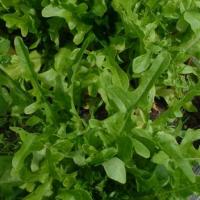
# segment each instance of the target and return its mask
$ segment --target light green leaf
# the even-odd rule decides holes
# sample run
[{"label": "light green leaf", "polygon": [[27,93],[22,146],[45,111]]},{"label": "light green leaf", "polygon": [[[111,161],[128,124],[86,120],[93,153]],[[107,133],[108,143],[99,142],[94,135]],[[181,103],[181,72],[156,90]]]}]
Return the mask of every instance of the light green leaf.
[{"label": "light green leaf", "polygon": [[31,81],[31,82],[34,87],[35,88],[38,99],[43,101],[46,113],[47,121],[51,122],[49,123],[54,123],[55,121],[55,117],[53,113],[52,109],[49,104],[46,100],[43,95],[43,92],[38,80],[36,72],[34,70],[33,65],[30,60],[28,48],[25,45],[21,37],[17,36],[14,41],[15,48],[18,56],[19,56],[20,62],[24,68],[27,72]]},{"label": "light green leaf", "polygon": [[93,9],[92,10],[94,14],[100,17],[102,17],[106,11],[107,10],[107,6],[106,5],[105,0],[95,0],[94,2]]},{"label": "light green leaf", "polygon": [[73,160],[75,164],[79,166],[83,166],[86,165],[86,161],[84,155],[80,154],[82,153],[76,152],[73,157]]},{"label": "light green leaf", "polygon": [[114,54],[111,48],[107,48],[105,52],[107,56],[107,62],[105,66],[110,70],[111,70],[112,74],[113,74],[112,78],[113,84],[121,88],[126,91],[128,89],[129,85],[129,79],[126,73],[123,71],[115,60]]},{"label": "light green leaf", "polygon": [[30,55],[30,59],[33,64],[34,70],[35,72],[39,72],[40,69],[42,64],[42,59],[40,53],[39,53],[35,50],[33,51],[31,51],[29,57]]},{"label": "light green leaf", "polygon": [[190,25],[192,30],[197,34],[198,33],[199,35],[200,27],[200,13],[195,11],[187,11],[186,13],[185,11],[184,18]]},{"label": "light green leaf", "polygon": [[175,101],[171,107],[169,107],[169,109],[162,114],[161,114],[159,118],[157,118],[154,122],[154,126],[157,125],[163,125],[163,123],[166,123],[169,118],[174,118],[175,114],[175,112],[181,112],[180,110],[182,106],[186,104],[188,102],[192,100],[194,96],[198,96],[200,93],[198,87],[199,89],[200,84],[197,84],[191,87],[190,88],[188,92],[180,99]]},{"label": "light green leaf", "polygon": [[40,162],[44,157],[46,154],[46,149],[43,149],[39,151],[34,151],[33,154],[33,158],[31,164],[31,168],[32,172],[37,172],[35,171],[39,170],[39,166]]},{"label": "light green leaf", "polygon": [[117,135],[119,135],[119,131],[121,127],[121,121],[125,120],[124,119],[125,113],[117,112],[111,116],[107,118],[103,121],[103,127],[105,127],[107,131],[107,132],[111,134],[114,139],[115,137],[116,139]]},{"label": "light green leaf", "polygon": [[71,50],[67,48],[60,48],[58,53],[55,56],[55,70],[63,74],[64,75],[65,75],[68,69],[68,67],[70,67],[73,61],[71,58]]},{"label": "light green leaf", "polygon": [[40,103],[39,102],[35,102],[31,104],[24,109],[24,113],[28,115],[31,114],[32,114],[37,111],[40,107]]},{"label": "light green leaf", "polygon": [[180,147],[183,151],[184,149],[187,150],[190,146],[191,148],[191,144],[195,141],[196,141],[200,140],[200,133],[199,129],[197,130],[188,129],[185,133],[185,136],[184,136],[182,141],[180,145]]},{"label": "light green leaf", "polygon": [[192,167],[189,161],[185,159],[181,152],[180,147],[177,143],[174,136],[171,135],[167,133],[162,132],[158,132],[160,133],[157,133],[156,140],[160,145],[160,147],[169,157],[173,159],[176,164],[177,164],[180,169],[185,175],[188,179],[189,180],[194,183],[195,181],[195,176],[192,170]]},{"label": "light green leaf", "polygon": [[55,87],[57,75],[57,72],[52,68],[44,72],[39,74],[38,77],[39,81],[40,79],[44,85],[48,87],[53,87],[51,86]]},{"label": "light green leaf", "polygon": [[17,132],[20,136],[21,139],[23,143],[21,147],[15,154],[13,158],[12,163],[13,168],[11,172],[12,175],[15,176],[20,176],[20,173],[23,168],[24,166],[25,168],[25,164],[24,162],[27,156],[31,154],[34,150],[38,148],[39,147],[37,147],[40,142],[41,141],[36,141],[39,139],[36,135],[27,133],[27,132],[20,128],[12,127],[11,130]]},{"label": "light green leaf", "polygon": [[34,27],[29,26],[32,25],[33,25],[31,17],[27,15],[20,16],[16,11],[15,13],[11,13],[3,15],[3,18],[6,22],[6,26],[9,28],[14,28],[16,27],[20,29],[21,31],[21,33],[23,37],[27,36],[28,32]]},{"label": "light green leaf", "polygon": [[148,95],[148,92],[152,87],[156,80],[169,65],[171,60],[171,56],[168,52],[164,51],[165,52],[161,52],[154,60],[149,70],[148,70],[143,74],[140,85],[139,86],[132,94],[134,98],[132,102],[132,107],[133,107],[140,101],[143,96]]},{"label": "light green leaf", "polygon": [[103,166],[105,170],[108,177],[122,184],[125,184],[126,182],[126,171],[125,167],[124,162],[119,159],[120,158],[115,157],[103,163]]},{"label": "light green leaf", "polygon": [[179,167],[187,178],[188,178],[188,181],[189,179],[191,183],[195,183],[196,180],[195,175],[192,169],[192,165],[186,160],[184,160],[184,158],[181,160],[177,160],[177,163]]},{"label": "light green leaf", "polygon": [[[66,8],[67,6],[67,4],[64,8],[64,6],[53,6],[52,4],[48,4],[42,11],[42,16],[45,17],[59,17],[64,18],[67,23],[71,31],[72,30],[76,29],[76,34],[75,32],[73,41],[76,45],[80,44],[83,40],[86,33],[90,30],[90,26],[79,21],[79,20],[73,12],[71,12],[71,10]],[[80,4],[78,8],[78,6],[74,7],[77,9],[77,12],[82,12],[84,13],[87,8],[88,7],[84,4]],[[70,7],[69,4],[68,6]]]},{"label": "light green leaf", "polygon": [[92,200],[92,198],[90,194],[86,191],[82,189],[77,189],[73,190],[70,190],[61,192],[56,198],[58,200]]},{"label": "light green leaf", "polygon": [[33,126],[43,121],[42,120],[42,119],[34,115],[32,116],[26,121],[26,125],[29,126]]},{"label": "light green leaf", "polygon": [[75,173],[67,174],[66,174],[64,179],[63,182],[63,186],[67,189],[69,189],[76,183],[77,179],[76,181],[77,172],[73,172]]},{"label": "light green leaf", "polygon": [[181,159],[182,157],[177,141],[176,142],[175,137],[170,134],[166,132],[162,131],[163,132],[158,132],[155,138],[155,142],[156,141],[159,143],[160,147],[169,157],[173,157],[175,159]]},{"label": "light green leaf", "polygon": [[9,40],[2,37],[0,37],[0,54],[4,54],[7,53],[10,47],[10,41]]},{"label": "light green leaf", "polygon": [[198,8],[200,8],[200,1],[198,0],[196,0],[195,3]]},{"label": "light green leaf", "polygon": [[[111,45],[115,50],[119,52],[123,52],[125,50],[126,46],[126,41],[124,37],[118,36],[114,36],[116,37],[112,37],[111,40]],[[120,60],[120,57],[117,58]]]},{"label": "light green leaf", "polygon": [[116,155],[117,154],[117,150],[115,148],[111,147],[110,148],[106,148],[99,152],[95,153],[94,153],[88,158],[87,159],[87,163],[91,164],[92,165],[98,165],[109,159],[110,159]]},{"label": "light green leaf", "polygon": [[132,68],[134,73],[139,73],[143,72],[150,66],[151,62],[151,58],[149,53],[145,53],[147,54],[141,55],[139,56],[134,59],[132,64]]},{"label": "light green leaf", "polygon": [[23,66],[25,71],[27,71],[28,74],[30,79],[31,79],[32,83],[37,89],[40,95],[42,96],[42,92],[38,82],[36,74],[34,70],[33,65],[30,60],[28,48],[25,45],[22,39],[23,38],[21,38],[17,36],[15,39],[14,43],[15,45],[16,52],[20,60],[21,65]]},{"label": "light green leaf", "polygon": [[[53,17],[55,16],[64,18],[66,21],[66,22],[72,19],[70,18],[72,17],[70,12],[67,10],[63,8],[54,6],[51,4],[49,4],[49,5],[44,8],[43,8],[42,12],[42,16],[45,17]],[[75,26],[74,24],[73,28]]]},{"label": "light green leaf", "polygon": [[50,197],[52,193],[52,180],[50,179],[51,180],[47,180],[45,183],[38,186],[35,191],[34,191],[26,197],[25,196],[24,200],[43,200],[45,196],[46,197]]},{"label": "light green leaf", "polygon": [[162,151],[157,152],[159,153],[154,154],[151,160],[153,160],[151,161],[157,164],[162,165],[164,165],[168,170],[168,167],[170,159],[168,155],[164,152]]},{"label": "light green leaf", "polygon": [[185,32],[188,26],[188,24],[184,19],[182,16],[177,22],[176,27],[177,30],[181,32]]},{"label": "light green leaf", "polygon": [[133,145],[134,148],[137,154],[145,158],[149,158],[150,156],[150,152],[148,148],[142,143],[139,141],[135,139],[132,139]]}]

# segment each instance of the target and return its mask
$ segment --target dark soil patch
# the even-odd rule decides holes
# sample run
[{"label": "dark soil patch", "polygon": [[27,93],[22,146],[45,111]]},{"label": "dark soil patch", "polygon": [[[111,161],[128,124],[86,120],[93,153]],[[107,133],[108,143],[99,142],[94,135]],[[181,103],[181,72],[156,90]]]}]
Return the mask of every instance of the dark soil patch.
[{"label": "dark soil patch", "polygon": [[200,128],[200,96],[196,96],[192,101],[193,105],[196,107],[197,111],[198,112],[185,112],[184,115],[185,122],[184,127],[186,129],[190,128],[195,129],[196,129]]},{"label": "dark soil patch", "polygon": [[168,106],[165,100],[163,99],[165,98],[160,97],[156,97],[154,101],[153,107],[152,107],[150,115],[150,119],[153,120],[154,120],[160,116],[160,114],[166,110]]},{"label": "dark soil patch", "polygon": [[11,154],[15,153],[19,146],[19,142],[18,144],[19,139],[18,135],[14,132],[9,129],[9,125],[7,123],[2,126],[0,126],[0,136],[1,140],[0,145],[0,155],[13,155]]}]

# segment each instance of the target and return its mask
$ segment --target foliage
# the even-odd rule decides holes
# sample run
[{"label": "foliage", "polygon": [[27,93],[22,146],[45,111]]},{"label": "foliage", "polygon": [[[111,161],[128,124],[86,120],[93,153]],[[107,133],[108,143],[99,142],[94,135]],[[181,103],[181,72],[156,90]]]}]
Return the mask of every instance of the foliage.
[{"label": "foliage", "polygon": [[[90,200],[147,199],[151,200],[186,199],[191,193],[200,193],[200,178],[193,173],[193,165],[198,164],[200,159],[200,150],[194,148],[193,142],[200,139],[200,130],[184,129],[184,111],[193,112],[197,110],[192,103],[192,99],[200,94],[199,88],[200,66],[200,0],[194,0],[162,0],[158,1],[152,0],[49,0],[0,0],[0,142],[1,151],[0,160],[0,199],[11,200],[23,199],[30,200],[57,199]],[[168,106],[154,121],[150,117],[156,98],[165,101]],[[7,134],[17,137],[8,142]],[[178,143],[177,138],[182,139]]]}]

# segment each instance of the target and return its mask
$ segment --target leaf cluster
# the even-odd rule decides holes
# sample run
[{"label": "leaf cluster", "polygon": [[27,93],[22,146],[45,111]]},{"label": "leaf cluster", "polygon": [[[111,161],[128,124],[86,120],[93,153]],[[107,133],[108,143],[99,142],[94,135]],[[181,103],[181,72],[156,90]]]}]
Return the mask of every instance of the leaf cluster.
[{"label": "leaf cluster", "polygon": [[[0,0],[0,145],[4,150],[0,152],[0,199],[11,200],[23,199],[28,200],[43,200],[47,199],[66,200],[99,200],[133,200],[168,200],[185,199],[193,193],[200,193],[200,179],[193,171],[193,166],[199,164],[200,156],[200,149],[194,147],[193,143],[200,139],[200,131],[194,127],[190,129],[185,127],[185,113],[199,110],[192,103],[193,98],[200,95],[199,87],[200,69],[200,0],[122,0],[28,0]],[[7,141],[6,137],[8,133],[18,138],[13,141],[14,148],[5,148]],[[159,108],[155,120],[151,116],[157,102],[164,102],[164,109]]]}]

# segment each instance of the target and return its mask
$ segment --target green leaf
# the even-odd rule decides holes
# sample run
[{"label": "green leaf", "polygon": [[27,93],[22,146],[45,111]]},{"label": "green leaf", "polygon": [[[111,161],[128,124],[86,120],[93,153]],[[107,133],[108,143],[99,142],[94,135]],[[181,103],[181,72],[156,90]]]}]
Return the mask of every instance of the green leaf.
[{"label": "green leaf", "polygon": [[193,183],[195,182],[195,176],[190,163],[187,159],[184,158],[181,152],[181,150],[174,137],[171,135],[167,133],[159,132],[156,137],[157,142],[159,142],[160,146],[161,149],[170,157],[171,157],[181,170],[188,179],[189,180]]},{"label": "green leaf", "polygon": [[121,88],[126,91],[128,89],[129,85],[129,80],[127,75],[120,67],[115,60],[114,56],[114,52],[113,54],[112,49],[109,48],[105,50],[107,57],[108,64],[107,62],[106,66],[110,71],[111,69],[111,71],[113,75],[112,80],[113,80],[113,84]]},{"label": "green leaf", "polygon": [[14,41],[16,51],[18,56],[19,56],[20,60],[20,61],[22,65],[28,73],[29,75],[29,77],[33,85],[34,86],[37,93],[38,99],[43,101],[45,103],[46,115],[48,120],[52,123],[55,121],[55,117],[51,108],[48,103],[44,98],[42,89],[37,78],[37,75],[34,70],[33,65],[30,60],[29,54],[28,50],[23,41],[22,38],[18,37],[16,37]]},{"label": "green leaf", "polygon": [[106,90],[108,94],[109,100],[113,102],[121,113],[125,113],[132,104],[133,100],[134,102],[134,97],[133,97],[131,92],[127,91],[125,91],[119,87],[115,86],[108,86],[106,89]]},{"label": "green leaf", "polygon": [[176,142],[175,137],[166,132],[162,131],[163,132],[158,132],[155,138],[155,139],[159,144],[161,148],[164,152],[168,154],[169,157],[173,157],[175,159],[181,159],[182,157],[177,141]]},{"label": "green leaf", "polygon": [[39,102],[35,102],[31,104],[25,108],[24,113],[27,114],[32,114],[37,111],[40,107],[40,103]]},{"label": "green leaf", "polygon": [[145,158],[149,158],[150,156],[150,152],[148,148],[142,143],[139,141],[135,139],[132,139],[133,145],[134,148],[137,154]]},{"label": "green leaf", "polygon": [[66,189],[70,189],[76,182],[77,181],[76,178],[77,174],[75,171],[74,173],[68,174],[66,175],[63,181],[63,185]]},{"label": "green leaf", "polygon": [[150,65],[151,61],[151,58],[149,53],[146,53],[146,54],[139,56],[135,58],[134,59],[132,64],[132,68],[134,73],[140,73],[146,71]]},{"label": "green leaf", "polygon": [[162,151],[157,152],[159,153],[154,154],[151,160],[153,160],[151,161],[157,164],[164,165],[168,170],[170,160],[169,156],[164,152]]},{"label": "green leaf", "polygon": [[5,54],[9,51],[10,47],[10,41],[9,40],[2,37],[0,37],[0,54]]},{"label": "green leaf", "polygon": [[19,56],[20,62],[23,67],[24,67],[25,71],[27,71],[28,74],[30,79],[32,80],[33,85],[37,88],[40,93],[42,93],[38,82],[36,74],[33,68],[33,65],[30,60],[28,49],[25,45],[23,41],[20,37],[16,37],[14,42],[16,51],[18,56]]},{"label": "green leaf", "polygon": [[73,160],[75,164],[79,166],[83,166],[86,165],[86,161],[84,155],[83,156],[80,152],[76,152],[73,156]]},{"label": "green leaf", "polygon": [[17,11],[14,13],[5,14],[4,13],[3,18],[6,22],[6,26],[9,28],[16,28],[16,27],[20,29],[21,31],[22,36],[24,37],[28,35],[28,32],[36,33],[37,31],[35,23],[33,18],[29,15],[24,15],[20,16]]},{"label": "green leaf", "polygon": [[164,125],[162,124],[168,121],[167,120],[170,118],[174,118],[175,112],[179,111],[181,107],[185,105],[188,102],[192,100],[194,96],[198,96],[200,94],[198,89],[199,87],[199,83],[194,86],[191,86],[188,92],[185,94],[184,95],[181,99],[174,101],[173,105],[167,110],[160,115],[160,117],[159,117],[154,121],[154,125],[156,126],[160,125]]},{"label": "green leaf", "polygon": [[89,193],[86,191],[82,189],[76,189],[74,190],[64,191],[56,197],[56,199],[61,200],[67,200],[65,199],[70,200],[92,200],[92,199]]},{"label": "green leaf", "polygon": [[55,70],[63,74],[64,76],[68,71],[68,67],[70,67],[73,61],[74,60],[72,60],[70,55],[72,54],[71,50],[67,48],[60,48],[58,53],[55,56]]},{"label": "green leaf", "polygon": [[131,160],[133,152],[133,143],[130,137],[126,136],[122,136],[118,138],[117,139],[117,143],[118,153],[118,157],[125,162],[129,160]]},{"label": "green leaf", "polygon": [[184,13],[184,18],[190,25],[192,30],[197,34],[199,33],[200,29],[200,14],[198,12],[194,11],[188,11]]},{"label": "green leaf", "polygon": [[44,157],[46,153],[46,149],[41,149],[43,150],[33,152],[33,158],[31,164],[31,168],[32,172],[35,172],[39,170],[39,166],[40,162]]},{"label": "green leaf", "polygon": [[115,148],[111,147],[112,148],[106,148],[99,152],[96,152],[92,154],[91,155],[88,159],[87,157],[87,162],[90,164],[94,165],[98,165],[111,158],[117,154],[117,150]]},{"label": "green leaf", "polygon": [[186,160],[184,160],[184,157],[183,159],[177,162],[177,163],[179,167],[187,178],[188,178],[188,181],[189,179],[191,183],[195,183],[196,181],[195,175],[192,169],[192,165]]},{"label": "green leaf", "polygon": [[[77,18],[77,15],[72,12],[70,6],[72,5],[68,5],[68,3],[67,2],[65,6],[54,6],[51,4],[47,5],[42,11],[42,16],[45,17],[59,17],[64,18],[67,23],[71,31],[72,30],[76,29],[76,34],[74,34],[73,42],[77,45],[81,43],[83,40],[86,33],[90,30],[90,26],[79,21],[81,20]],[[75,6],[74,8],[79,14],[80,15],[85,12],[85,9],[87,9],[87,5],[86,7],[85,4],[80,4],[79,6]]]},{"label": "green leaf", "polygon": [[[148,184],[152,185],[153,186],[153,185],[160,189],[168,184],[170,180],[170,177],[167,170],[166,169],[163,165],[160,165],[156,166],[156,167],[150,179],[148,179]],[[153,187],[151,188],[153,189]]]},{"label": "green leaf", "polygon": [[180,145],[181,148],[186,148],[186,147],[191,145],[194,141],[200,140],[200,131],[197,129],[198,130],[188,129],[185,134],[185,136],[184,136],[182,141]]},{"label": "green leaf", "polygon": [[136,105],[148,92],[152,87],[156,80],[164,71],[169,66],[171,59],[171,55],[169,54],[170,53],[165,51],[163,52],[162,52],[154,59],[152,64],[149,70],[144,73],[141,80],[139,87],[133,92],[133,96],[134,98],[132,102],[132,107],[136,106]]},{"label": "green leaf", "polygon": [[33,115],[34,116],[32,116],[26,121],[26,125],[29,126],[33,126],[41,122],[42,122],[41,118],[38,117]]},{"label": "green leaf", "polygon": [[84,200],[101,199],[123,200],[128,199],[150,199],[167,200],[186,199],[193,193],[200,193],[200,178],[194,174],[193,169],[194,165],[198,164],[200,158],[199,149],[195,148],[200,137],[198,126],[198,113],[190,113],[199,111],[198,100],[200,93],[200,85],[199,81],[200,73],[200,37],[199,33],[200,25],[200,0],[147,0],[143,1],[139,0],[32,0],[28,1],[20,0],[0,0],[0,155],[0,199],[10,200],[23,199],[35,200],[56,199]]},{"label": "green leaf", "polygon": [[122,184],[125,184],[126,182],[126,171],[125,167],[124,162],[119,159],[120,158],[115,157],[103,163],[103,166],[105,170],[107,175],[109,178],[114,180]]},{"label": "green leaf", "polygon": [[54,41],[57,47],[59,46],[60,40],[59,42],[60,37],[59,33],[62,29],[65,23],[65,20],[61,18],[55,17],[53,18],[48,19],[49,29],[48,28],[49,35],[52,41]]},{"label": "green leaf", "polygon": [[185,32],[188,26],[188,24],[184,19],[182,16],[178,21],[176,25],[177,30],[181,32]]},{"label": "green leaf", "polygon": [[125,120],[124,119],[125,114],[120,112],[118,112],[116,113],[111,116],[107,118],[103,121],[103,128],[104,126],[107,130],[109,134],[110,133],[111,134],[113,138],[115,138],[119,135],[119,131],[121,127],[122,123],[121,125],[121,121]]},{"label": "green leaf", "polygon": [[38,186],[35,191],[34,191],[30,194],[23,199],[25,200],[41,200],[45,198],[43,197],[50,197],[52,193],[52,180],[50,179],[51,180],[47,180],[45,183]]},{"label": "green leaf", "polygon": [[20,176],[20,174],[25,166],[25,161],[26,157],[32,153],[33,151],[39,149],[41,145],[39,139],[36,135],[27,133],[27,132],[20,128],[14,127],[12,127],[11,130],[12,130],[20,135],[20,137],[23,143],[21,147],[15,154],[12,161],[12,165],[13,167],[11,173],[14,176]]},{"label": "green leaf", "polygon": [[6,184],[6,180],[7,181],[12,177],[4,177],[4,174],[6,174],[6,171],[10,171],[12,166],[12,158],[11,156],[7,156],[3,155],[5,156],[0,156],[0,163],[1,161],[0,170],[0,184],[4,183],[5,182]]},{"label": "green leaf", "polygon": [[57,7],[50,4],[49,5],[44,8],[43,8],[42,12],[42,16],[45,17],[55,17],[53,16],[61,17],[65,19],[67,21],[71,20],[71,16],[70,12],[63,8]]},{"label": "green leaf", "polygon": [[107,10],[107,6],[106,5],[105,0],[95,0],[94,3],[92,11],[94,14],[100,17],[102,17],[106,11]]}]

